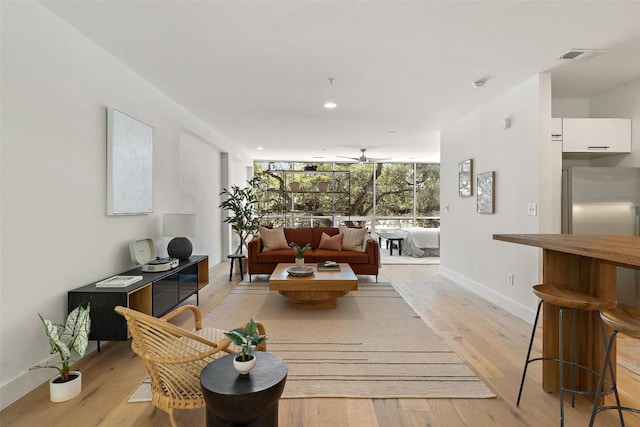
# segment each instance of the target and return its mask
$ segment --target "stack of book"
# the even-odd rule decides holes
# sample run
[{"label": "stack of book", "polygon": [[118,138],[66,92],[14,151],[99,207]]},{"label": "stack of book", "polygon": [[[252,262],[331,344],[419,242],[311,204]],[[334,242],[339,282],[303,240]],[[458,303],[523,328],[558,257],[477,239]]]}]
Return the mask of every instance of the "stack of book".
[{"label": "stack of book", "polygon": [[143,276],[113,276],[109,278],[96,283],[96,287],[125,287],[137,282],[143,279]]},{"label": "stack of book", "polygon": [[317,265],[317,270],[320,271],[340,271],[340,267],[338,263],[333,261],[326,261],[324,262],[319,262]]}]

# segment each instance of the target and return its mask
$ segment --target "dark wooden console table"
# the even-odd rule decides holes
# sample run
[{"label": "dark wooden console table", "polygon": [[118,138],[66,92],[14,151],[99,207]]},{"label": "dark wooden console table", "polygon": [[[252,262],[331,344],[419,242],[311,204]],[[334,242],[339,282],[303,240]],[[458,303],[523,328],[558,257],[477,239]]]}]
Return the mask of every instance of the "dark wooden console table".
[{"label": "dark wooden console table", "polygon": [[206,402],[206,427],[230,427],[234,426],[261,427],[276,427],[278,423],[278,412],[279,400],[284,388],[288,371],[286,361],[273,354],[259,351],[254,353],[257,358],[255,366],[248,375],[240,375],[233,367],[233,359],[236,355],[229,355],[213,361],[202,370],[200,379],[203,395]]},{"label": "dark wooden console table", "polygon": [[[566,287],[607,300],[615,300],[617,295],[616,272],[617,266],[640,270],[640,237],[619,235],[569,234],[496,234],[492,237],[496,240],[543,248],[543,282]],[[600,372],[605,352],[597,319],[598,312],[579,312],[578,320],[588,331],[577,336],[577,346],[580,350],[578,363]],[[558,307],[544,304],[543,317],[543,357],[558,357]],[[547,391],[554,391],[558,389],[558,371],[556,363],[543,362],[543,388]],[[583,389],[594,391],[597,386],[597,377],[578,371],[578,386]],[[615,351],[611,356],[613,367],[616,367]],[[565,383],[569,383],[569,378],[565,378]],[[570,332],[567,326],[566,337]]]},{"label": "dark wooden console table", "polygon": [[101,340],[114,341],[126,341],[129,337],[126,320],[113,310],[118,305],[126,307],[157,317],[164,315],[192,295],[196,294],[196,304],[199,304],[199,289],[209,283],[209,275],[208,256],[195,255],[186,260],[181,260],[178,267],[167,271],[159,272],[143,272],[140,267],[118,274],[122,276],[143,276],[143,279],[129,286],[114,288],[96,287],[95,282],[72,290],[68,292],[68,312],[80,305],[91,304],[90,316],[91,320],[91,327],[89,339],[98,341],[98,351]]}]

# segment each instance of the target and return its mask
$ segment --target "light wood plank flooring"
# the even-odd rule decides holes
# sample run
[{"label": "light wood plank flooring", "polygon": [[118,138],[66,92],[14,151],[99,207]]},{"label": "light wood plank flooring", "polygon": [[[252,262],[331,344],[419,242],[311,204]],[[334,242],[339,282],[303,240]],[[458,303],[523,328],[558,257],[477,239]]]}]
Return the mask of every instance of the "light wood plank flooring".
[{"label": "light wood plank flooring", "polygon": [[[282,399],[280,405],[279,418],[281,427],[378,426],[382,427],[487,426],[551,426],[559,424],[557,394],[541,391],[539,363],[531,365],[521,407],[514,406],[531,326],[437,274],[439,266],[422,266],[384,265],[381,271],[380,281],[390,281],[424,320],[489,386],[498,397],[494,399]],[[169,425],[168,416],[157,409],[153,415],[149,403],[126,403],[129,395],[147,375],[141,360],[132,353],[128,342],[112,342],[103,344],[101,353],[91,353],[76,365],[83,373],[83,392],[79,397],[64,403],[51,403],[48,399],[48,384],[43,385],[0,412],[0,424],[4,427],[45,425],[50,426],[139,426],[148,427]],[[205,313],[210,311],[239,280],[237,274],[232,282],[228,282],[228,263],[223,263],[212,268],[209,283],[200,293],[200,307]],[[640,376],[619,367],[619,380],[623,402],[631,406],[640,407]],[[566,427],[588,425],[591,406],[586,398],[578,396],[575,409],[566,404]],[[205,410],[178,411],[177,420],[181,426],[205,426]],[[596,426],[619,426],[615,414],[610,411],[598,415]],[[640,425],[640,417],[629,413],[627,425]],[[186,319],[178,319],[178,323],[187,324]],[[540,349],[539,339],[535,348]]]}]

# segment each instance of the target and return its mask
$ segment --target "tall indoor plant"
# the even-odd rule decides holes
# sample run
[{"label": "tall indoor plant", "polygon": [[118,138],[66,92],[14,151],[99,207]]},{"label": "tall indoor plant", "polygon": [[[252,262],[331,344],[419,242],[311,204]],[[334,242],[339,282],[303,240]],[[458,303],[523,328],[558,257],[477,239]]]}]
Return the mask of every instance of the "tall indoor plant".
[{"label": "tall indoor plant", "polygon": [[242,247],[248,247],[248,237],[257,234],[260,217],[257,207],[258,198],[254,187],[261,181],[257,176],[247,181],[247,186],[242,188],[235,185],[231,186],[230,189],[224,189],[219,195],[227,197],[218,207],[228,211],[228,215],[224,220],[224,222],[231,224],[232,230],[240,237],[240,242],[235,253],[242,253]]},{"label": "tall indoor plant", "polygon": [[81,306],[77,307],[68,315],[64,324],[56,324],[38,314],[45,328],[45,332],[50,342],[52,354],[58,353],[60,360],[56,362],[47,362],[34,366],[29,370],[40,368],[54,368],[59,373],[50,380],[50,398],[54,403],[69,400],[81,392],[81,375],[79,371],[70,371],[71,354],[73,350],[82,358],[86,353],[91,321],[89,316],[90,308],[89,303],[86,308]]}]

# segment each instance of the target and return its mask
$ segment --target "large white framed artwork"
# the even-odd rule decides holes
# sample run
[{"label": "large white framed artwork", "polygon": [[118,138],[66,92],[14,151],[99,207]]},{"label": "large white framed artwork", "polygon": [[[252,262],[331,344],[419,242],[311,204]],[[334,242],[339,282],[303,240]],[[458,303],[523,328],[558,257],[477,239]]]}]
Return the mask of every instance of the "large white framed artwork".
[{"label": "large white framed artwork", "polygon": [[107,215],[125,215],[148,214],[153,212],[153,128],[146,124],[114,108],[107,107]]}]

